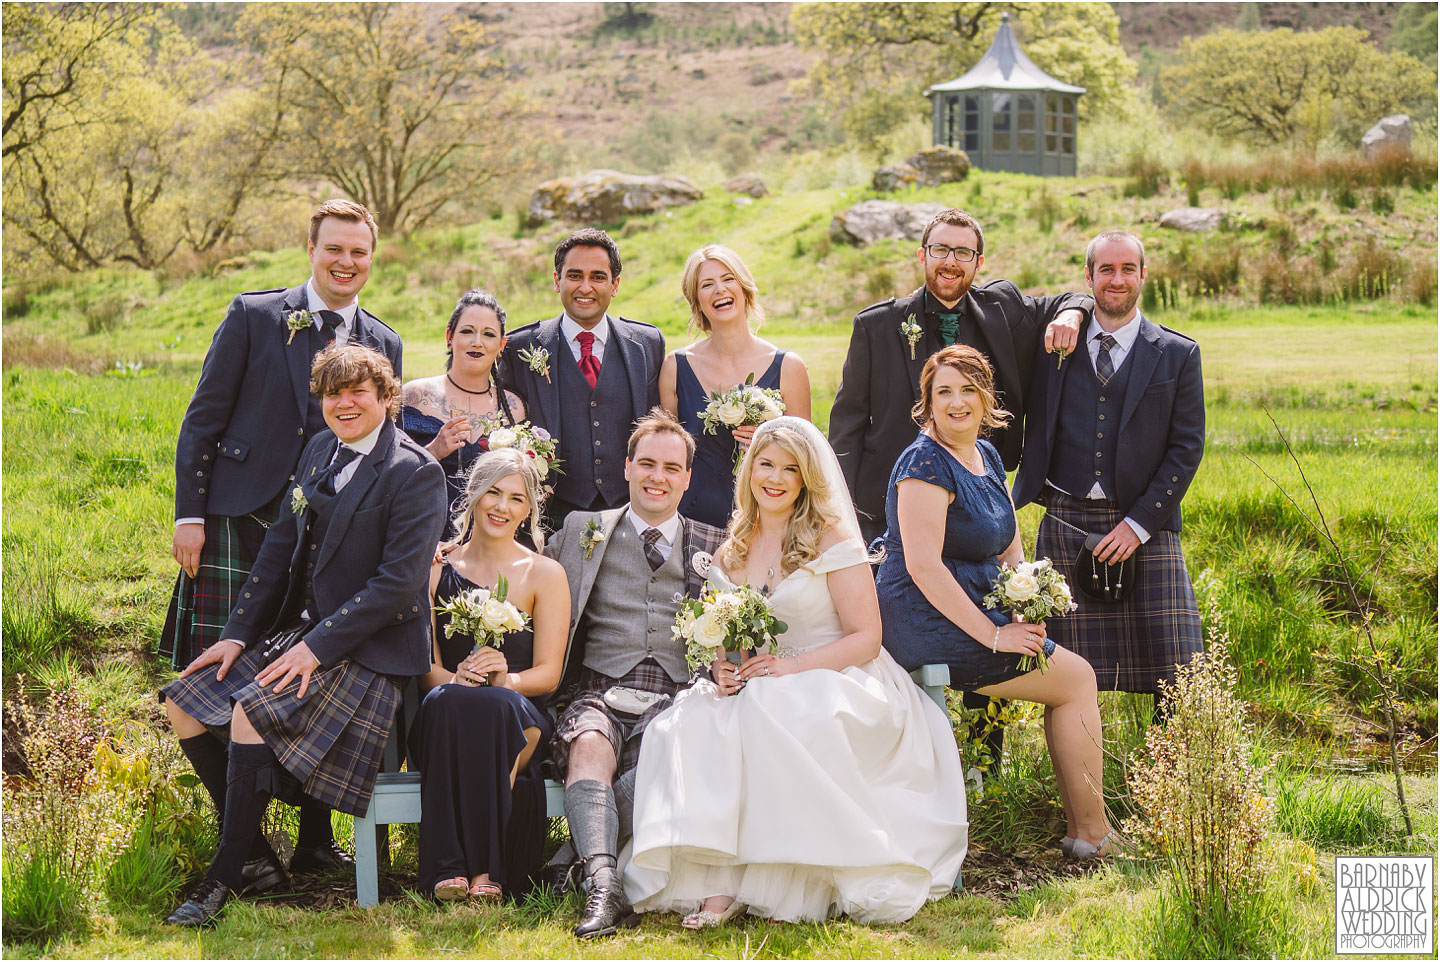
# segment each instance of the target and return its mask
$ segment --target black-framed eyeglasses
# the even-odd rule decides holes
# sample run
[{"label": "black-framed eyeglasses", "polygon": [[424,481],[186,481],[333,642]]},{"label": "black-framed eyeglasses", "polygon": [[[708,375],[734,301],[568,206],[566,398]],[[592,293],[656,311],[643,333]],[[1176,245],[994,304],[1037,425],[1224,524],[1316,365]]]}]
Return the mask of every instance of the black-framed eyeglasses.
[{"label": "black-framed eyeglasses", "polygon": [[925,247],[927,255],[933,259],[943,261],[953,253],[958,261],[963,263],[973,261],[978,254],[975,250],[964,247],[953,247],[941,244],[932,244]]}]

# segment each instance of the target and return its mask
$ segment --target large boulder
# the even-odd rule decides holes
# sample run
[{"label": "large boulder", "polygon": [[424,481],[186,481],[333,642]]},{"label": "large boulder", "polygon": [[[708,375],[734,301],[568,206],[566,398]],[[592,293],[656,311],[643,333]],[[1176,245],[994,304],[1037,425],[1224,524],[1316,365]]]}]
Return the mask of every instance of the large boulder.
[{"label": "large boulder", "polygon": [[888,192],[918,185],[921,179],[921,172],[909,163],[901,163],[882,166],[875,171],[872,178],[872,186],[875,191]]},{"label": "large boulder", "polygon": [[594,170],[575,178],[560,178],[542,183],[535,188],[527,210],[527,224],[533,227],[555,220],[584,224],[614,223],[632,216],[697,202],[704,193],[687,178],[668,175],[640,176],[609,170]]},{"label": "large boulder", "polygon": [[963,151],[943,144],[921,149],[904,162],[919,172],[919,181],[922,186],[931,186],[962,181],[967,177],[970,167],[968,155]]},{"label": "large boulder", "polygon": [[945,205],[936,203],[903,204],[895,201],[868,200],[838,213],[833,217],[829,230],[831,242],[863,247],[883,239],[920,239],[926,225],[939,213],[945,209]]},{"label": "large boulder", "polygon": [[1405,113],[1382,118],[1362,138],[1361,146],[1366,160],[1372,160],[1389,149],[1399,149],[1408,154],[1410,149],[1413,131],[1410,117]]},{"label": "large boulder", "polygon": [[1171,210],[1162,215],[1159,222],[1160,227],[1190,232],[1205,232],[1218,228],[1225,222],[1227,215],[1225,210],[1218,208],[1185,207]]},{"label": "large boulder", "polygon": [[723,182],[721,186],[726,192],[745,194],[755,198],[762,198],[768,196],[769,192],[763,181],[758,175],[751,173],[739,175]]}]

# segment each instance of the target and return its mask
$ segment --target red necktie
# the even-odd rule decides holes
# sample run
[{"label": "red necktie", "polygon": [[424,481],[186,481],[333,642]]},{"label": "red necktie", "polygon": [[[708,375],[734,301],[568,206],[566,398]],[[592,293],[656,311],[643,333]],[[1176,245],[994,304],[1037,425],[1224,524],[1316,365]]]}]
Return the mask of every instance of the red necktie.
[{"label": "red necktie", "polygon": [[601,368],[600,360],[592,354],[595,338],[594,332],[582,331],[576,335],[581,348],[581,355],[578,364],[580,370],[593,392],[597,383]]}]

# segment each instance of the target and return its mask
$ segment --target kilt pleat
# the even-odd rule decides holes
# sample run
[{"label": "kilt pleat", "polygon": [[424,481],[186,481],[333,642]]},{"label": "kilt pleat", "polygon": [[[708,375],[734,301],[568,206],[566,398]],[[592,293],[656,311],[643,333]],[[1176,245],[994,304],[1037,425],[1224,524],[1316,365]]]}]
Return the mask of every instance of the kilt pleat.
[{"label": "kilt pleat", "polygon": [[[214,668],[177,680],[162,690],[162,695],[227,742],[233,703],[240,704],[254,728],[275,753],[285,773],[283,788],[302,792],[347,815],[365,815],[400,698],[400,688],[391,678],[349,661],[313,673],[304,701],[297,699],[298,679],[277,692],[253,683],[263,664],[257,645],[240,654],[224,681],[216,681]],[[281,791],[282,800],[291,801],[288,791]]]},{"label": "kilt pleat", "polygon": [[[1115,603],[1093,601],[1074,589],[1078,609],[1067,616],[1047,621],[1047,634],[1059,644],[1085,657],[1094,669],[1100,690],[1154,693],[1159,680],[1173,678],[1176,669],[1203,649],[1203,631],[1193,590],[1176,531],[1153,531],[1151,539],[1136,550],[1136,586],[1125,600]],[[1113,502],[1084,501],[1050,491],[1045,496],[1046,513],[1040,523],[1035,558],[1049,557],[1073,588],[1076,583],[1075,560],[1086,538],[1067,524],[1092,533],[1106,533],[1123,520],[1123,514]]]},{"label": "kilt pleat", "polygon": [[181,670],[208,647],[218,641],[245,580],[258,554],[266,533],[266,527],[254,514],[237,517],[211,515],[205,519],[205,542],[202,548],[196,574],[193,580],[183,569],[178,572],[157,651],[160,656],[168,658],[176,670]]}]

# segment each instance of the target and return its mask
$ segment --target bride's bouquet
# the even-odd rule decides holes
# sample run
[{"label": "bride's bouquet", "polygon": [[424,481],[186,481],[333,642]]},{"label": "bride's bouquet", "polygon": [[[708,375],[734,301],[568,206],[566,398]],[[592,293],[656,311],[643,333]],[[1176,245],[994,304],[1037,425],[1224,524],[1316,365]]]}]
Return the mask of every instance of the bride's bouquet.
[{"label": "bride's bouquet", "polygon": [[[993,609],[998,606],[1011,613],[1021,615],[1026,622],[1035,623],[1069,613],[1077,608],[1065,578],[1054,568],[1050,559],[1044,558],[1033,562],[1023,562],[1013,567],[1006,563],[1002,564],[993,589],[983,600],[985,609]],[[1037,667],[1043,673],[1047,666],[1047,660],[1043,650],[1036,656],[1021,656],[1020,669],[1027,671]]]},{"label": "bride's bouquet", "polygon": [[[726,391],[716,391],[708,395],[706,407],[696,414],[703,420],[705,433],[716,435],[721,424],[731,428],[749,425],[758,425],[782,416],[785,412],[785,406],[779,390],[759,387],[754,384],[754,374],[752,371],[745,383]],[[734,470],[738,472],[741,451],[737,443],[734,459]]]},{"label": "bride's bouquet", "polygon": [[785,623],[776,619],[768,598],[754,587],[747,585],[722,590],[707,588],[699,599],[684,598],[679,603],[672,637],[686,644],[686,662],[693,673],[719,658],[722,651],[729,652],[753,651],[773,654],[777,646],[776,638],[789,628]]},{"label": "bride's bouquet", "polygon": [[530,622],[529,616],[507,600],[508,582],[501,574],[494,589],[472,588],[458,593],[443,604],[435,606],[435,613],[448,615],[450,619],[444,628],[445,637],[450,638],[457,634],[469,634],[475,641],[474,651],[483,646],[502,648],[505,635],[525,629]]}]

